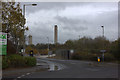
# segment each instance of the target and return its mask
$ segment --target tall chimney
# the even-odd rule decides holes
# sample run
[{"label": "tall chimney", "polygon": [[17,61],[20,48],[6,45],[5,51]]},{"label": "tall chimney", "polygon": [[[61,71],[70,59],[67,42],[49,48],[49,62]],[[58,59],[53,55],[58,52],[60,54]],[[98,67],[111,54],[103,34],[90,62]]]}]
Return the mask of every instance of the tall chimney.
[{"label": "tall chimney", "polygon": [[58,40],[58,34],[57,25],[55,25],[54,30],[54,44],[56,44]]},{"label": "tall chimney", "polygon": [[32,45],[32,35],[27,36],[29,37],[29,42],[28,40],[29,45]]}]

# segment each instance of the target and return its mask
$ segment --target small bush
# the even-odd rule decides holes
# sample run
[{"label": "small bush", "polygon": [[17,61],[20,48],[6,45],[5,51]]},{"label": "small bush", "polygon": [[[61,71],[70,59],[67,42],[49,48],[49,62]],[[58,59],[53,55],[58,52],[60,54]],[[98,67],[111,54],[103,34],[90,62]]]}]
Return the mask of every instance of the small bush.
[{"label": "small bush", "polygon": [[115,59],[115,58],[112,54],[108,53],[105,53],[104,56],[104,61],[114,61]]},{"label": "small bush", "polygon": [[88,60],[93,61],[97,61],[97,56],[95,55],[91,54],[89,55],[88,56]]},{"label": "small bush", "polygon": [[20,67],[25,66],[25,62],[23,57],[19,55],[11,55],[9,56],[8,57],[9,62],[10,60],[9,65],[11,67]]},{"label": "small bush", "polygon": [[36,58],[34,57],[24,57],[26,65],[29,66],[35,66],[36,64]]},{"label": "small bush", "polygon": [[2,69],[8,68],[8,64],[7,57],[5,55],[2,59]]},{"label": "small bush", "polygon": [[71,59],[76,60],[81,60],[83,58],[78,54],[76,53],[72,55],[71,58]]}]

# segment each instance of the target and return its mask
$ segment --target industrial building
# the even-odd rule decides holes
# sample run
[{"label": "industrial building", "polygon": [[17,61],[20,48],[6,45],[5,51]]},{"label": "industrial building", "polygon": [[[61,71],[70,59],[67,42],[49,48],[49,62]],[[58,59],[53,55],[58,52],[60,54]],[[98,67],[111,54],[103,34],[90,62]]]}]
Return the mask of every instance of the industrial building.
[{"label": "industrial building", "polygon": [[70,50],[62,49],[58,49],[60,50],[56,50],[55,53],[57,58],[62,59],[71,59],[71,57],[74,52],[74,50]]}]

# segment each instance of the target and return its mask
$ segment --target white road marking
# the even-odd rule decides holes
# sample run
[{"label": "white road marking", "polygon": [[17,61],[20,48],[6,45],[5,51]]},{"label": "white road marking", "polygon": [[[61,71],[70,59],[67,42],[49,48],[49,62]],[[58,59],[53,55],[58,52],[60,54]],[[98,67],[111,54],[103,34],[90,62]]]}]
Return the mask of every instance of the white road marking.
[{"label": "white road marking", "polygon": [[27,75],[31,74],[29,73],[25,74]]},{"label": "white road marking", "polygon": [[73,64],[77,64],[75,63],[70,63]]},{"label": "white road marking", "polygon": [[24,76],[26,75],[22,75],[22,77]]},{"label": "white road marking", "polygon": [[95,71],[99,71],[99,69],[87,68],[86,69],[86,70]]},{"label": "white road marking", "polygon": [[22,77],[18,77],[16,78],[20,78]]}]

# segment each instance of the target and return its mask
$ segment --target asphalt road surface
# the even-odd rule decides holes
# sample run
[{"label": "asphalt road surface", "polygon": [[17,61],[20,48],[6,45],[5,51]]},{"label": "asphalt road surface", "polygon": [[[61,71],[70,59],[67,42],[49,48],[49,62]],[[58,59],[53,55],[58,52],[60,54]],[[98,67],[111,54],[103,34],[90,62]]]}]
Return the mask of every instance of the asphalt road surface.
[{"label": "asphalt road surface", "polygon": [[13,75],[8,77],[4,77],[4,78],[8,78],[7,79],[3,79],[3,80],[7,80],[8,79],[11,78],[15,79],[15,80],[24,78],[26,80],[28,77],[29,79],[34,78],[38,79],[41,78],[47,78],[45,79],[50,78],[77,78],[75,79],[82,78],[118,78],[118,64],[112,63],[100,63],[98,64],[97,62],[87,61],[71,60],[61,60],[55,59],[41,58],[36,59],[39,61],[37,62],[42,61],[43,61],[49,64],[49,69],[45,71],[40,71],[25,73],[21,75]]},{"label": "asphalt road surface", "polygon": [[110,63],[99,63],[99,64],[96,62],[85,61],[69,60],[61,60],[53,59],[49,59],[45,58],[47,59],[39,59],[37,60],[42,60],[48,62],[48,64],[51,64],[58,67],[53,67],[57,69],[54,70],[50,69],[47,71],[38,72],[32,73],[28,75],[21,77],[22,78],[118,78],[118,64]]}]

